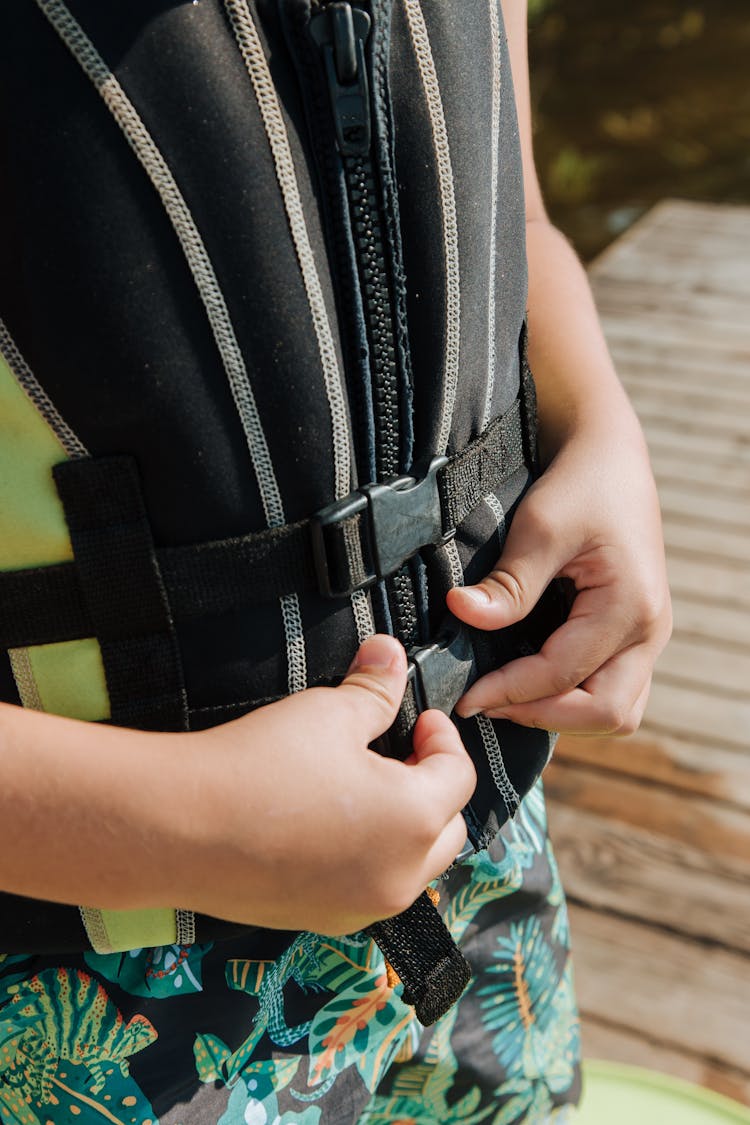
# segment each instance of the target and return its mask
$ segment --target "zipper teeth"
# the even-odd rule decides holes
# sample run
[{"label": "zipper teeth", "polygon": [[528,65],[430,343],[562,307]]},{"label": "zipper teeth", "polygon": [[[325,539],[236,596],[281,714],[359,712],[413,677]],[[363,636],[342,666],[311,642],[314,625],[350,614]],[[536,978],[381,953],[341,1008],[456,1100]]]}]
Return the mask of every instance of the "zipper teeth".
[{"label": "zipper teeth", "polygon": [[379,475],[393,473],[399,470],[399,391],[391,295],[386,269],[377,193],[371,159],[364,157],[347,157],[344,161],[347,190],[351,209],[352,227],[361,277],[362,298],[370,342],[371,374],[378,441],[376,460]]},{"label": "zipper teeth", "polygon": [[408,567],[404,567],[391,577],[390,584],[395,604],[395,616],[397,617],[401,641],[408,648],[416,645],[419,639],[418,632],[418,617],[412,582]]}]

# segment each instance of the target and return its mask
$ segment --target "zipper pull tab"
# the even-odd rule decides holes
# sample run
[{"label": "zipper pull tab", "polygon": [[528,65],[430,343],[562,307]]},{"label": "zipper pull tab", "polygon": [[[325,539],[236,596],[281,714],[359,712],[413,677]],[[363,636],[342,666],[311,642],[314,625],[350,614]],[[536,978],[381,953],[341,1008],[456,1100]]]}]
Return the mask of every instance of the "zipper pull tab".
[{"label": "zipper pull tab", "polygon": [[352,7],[348,0],[336,0],[311,19],[310,33],[323,54],[339,150],[342,155],[364,155],[368,153],[371,141],[371,130],[369,89],[364,52],[364,46],[370,33],[371,23],[369,15],[360,9]]}]

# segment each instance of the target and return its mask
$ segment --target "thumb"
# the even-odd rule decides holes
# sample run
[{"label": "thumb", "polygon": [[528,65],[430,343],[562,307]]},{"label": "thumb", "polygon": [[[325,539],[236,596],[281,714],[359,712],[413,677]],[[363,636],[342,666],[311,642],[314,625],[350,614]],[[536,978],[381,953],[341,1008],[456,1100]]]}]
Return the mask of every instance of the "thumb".
[{"label": "thumb", "polygon": [[448,608],[457,618],[479,629],[498,629],[520,621],[530,613],[549,584],[571,557],[562,529],[558,532],[548,519],[541,520],[528,500],[520,505],[511,526],[500,558],[490,574],[481,582],[473,586],[453,588],[447,595]]},{"label": "thumb", "polygon": [[366,639],[361,645],[343,681],[334,691],[351,695],[352,704],[356,709],[356,720],[358,729],[369,742],[381,735],[390,727],[399,709],[406,686],[407,661],[404,647],[394,638],[386,635],[376,634]]}]

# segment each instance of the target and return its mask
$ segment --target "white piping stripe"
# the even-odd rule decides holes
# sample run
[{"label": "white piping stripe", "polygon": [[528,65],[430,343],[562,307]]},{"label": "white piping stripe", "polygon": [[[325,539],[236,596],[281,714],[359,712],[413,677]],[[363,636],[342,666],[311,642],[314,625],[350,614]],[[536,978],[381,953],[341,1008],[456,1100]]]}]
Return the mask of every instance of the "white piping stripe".
[{"label": "white piping stripe", "polygon": [[307,686],[307,667],[305,641],[298,595],[293,593],[280,598],[280,602],[287,648],[287,661],[288,689],[291,694],[304,690]]},{"label": "white piping stripe", "polygon": [[457,219],[454,182],[447,131],[437,74],[423,13],[418,0],[402,0],[428,109],[434,144],[440,196],[446,269],[446,351],[442,409],[436,452],[444,452],[448,444],[458,384],[460,345],[460,284]]},{"label": "white piping stripe", "polygon": [[504,802],[509,815],[514,816],[521,803],[519,795],[512,784],[507,773],[498,737],[491,720],[484,715],[479,714],[476,719],[494,782]]},{"label": "white piping stripe", "polygon": [[351,600],[358,640],[360,644],[375,632],[375,627],[368,594],[365,590],[357,590],[351,596]]},{"label": "white piping stripe", "polygon": [[464,578],[463,569],[455,540],[451,539],[444,545],[444,549],[451,571],[451,579],[454,587],[462,587],[464,584]]},{"label": "white piping stripe", "polygon": [[495,518],[500,532],[504,531],[505,521],[505,512],[500,502],[494,493],[490,493],[483,499],[487,505]]},{"label": "white piping stripe", "polygon": [[486,428],[491,418],[495,379],[496,352],[496,235],[498,196],[501,76],[500,35],[498,0],[489,0],[490,32],[492,52],[492,100],[491,123],[492,150],[491,155],[491,210],[489,249],[490,255],[489,268],[488,317],[488,369],[485,404],[482,429]]},{"label": "white piping stripe", "polygon": [[79,906],[79,913],[90,944],[94,952],[98,954],[111,954],[113,951],[102,913],[100,909]]},{"label": "white piping stripe", "polygon": [[[241,0],[224,0],[231,25],[253,88],[269,144],[300,269],[316,336],[330,412],[334,459],[334,487],[336,499],[346,496],[351,489],[351,456],[347,410],[333,336],[305,219],[293,158],[283,115],[257,29],[247,4]],[[306,663],[301,621],[299,617],[299,628],[290,655],[289,691],[301,690],[306,685]],[[351,600],[359,642],[375,631],[368,597],[355,594]],[[291,619],[295,607],[290,603],[283,611]],[[295,599],[298,617],[300,603]]]},{"label": "white piping stripe", "polygon": [[[160,197],[180,243],[204,305],[223,364],[243,429],[257,480],[268,526],[281,526],[286,522],[283,505],[252,388],[230,316],[212,264],[188,207],[162,155],[121,86],[62,0],[36,0],[38,5],[93,83],[119,126]],[[305,686],[304,638],[298,599],[291,595],[280,599],[286,642],[290,692]]]},{"label": "white piping stripe", "polygon": [[176,943],[180,945],[191,945],[195,943],[196,939],[196,933],[195,916],[192,910],[177,909],[175,912],[176,930]]},{"label": "white piping stripe", "polygon": [[[428,107],[435,146],[441,200],[446,264],[446,315],[447,327],[445,385],[439,434],[438,449],[445,450],[448,444],[458,383],[460,347],[460,280],[458,250],[458,233],[453,176],[446,128],[436,71],[422,12],[418,0],[403,0]],[[487,716],[479,715],[476,720],[493,779],[511,816],[519,806],[520,800],[507,774],[496,732]],[[445,547],[454,586],[463,586],[463,570],[455,541],[450,541]]]},{"label": "white piping stripe", "polygon": [[292,153],[282,112],[257,29],[245,0],[224,0],[237,42],[253,87],[269,143],[292,237],[304,283],[317,340],[331,417],[334,451],[335,498],[343,498],[350,490],[351,457],[346,407],[333,336],[306,224]]},{"label": "white piping stripe", "polygon": [[28,648],[15,648],[8,650],[12,673],[24,708],[42,712],[45,710],[31,663]]},{"label": "white piping stripe", "polygon": [[123,133],[161,198],[184,252],[206,310],[243,427],[258,482],[268,526],[281,526],[286,522],[280,495],[250,382],[230,317],[211,262],[191,214],[169,168],[134,107],[117,80],[62,0],[36,0],[38,5],[95,86]]},{"label": "white piping stripe", "polygon": [[[520,804],[520,799],[508,776],[496,731],[491,721],[484,715],[476,715],[476,721],[495,785],[501,795],[510,816],[514,815]],[[444,547],[451,569],[451,575],[454,586],[463,586],[464,582],[462,565],[455,540],[451,540]]]},{"label": "white piping stripe", "polygon": [[0,351],[14,377],[40,414],[55,434],[64,450],[72,458],[82,458],[88,456],[88,450],[58,412],[46,393],[36,379],[17,346],[4,322],[0,318]]}]

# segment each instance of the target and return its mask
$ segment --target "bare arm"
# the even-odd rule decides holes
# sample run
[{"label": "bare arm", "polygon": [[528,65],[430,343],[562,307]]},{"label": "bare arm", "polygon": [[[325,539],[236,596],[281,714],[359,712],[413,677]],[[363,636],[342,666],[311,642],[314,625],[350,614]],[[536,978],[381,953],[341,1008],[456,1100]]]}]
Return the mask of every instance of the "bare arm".
[{"label": "bare arm", "polygon": [[[466,828],[460,810],[474,791],[475,772],[452,722],[436,711],[423,713],[414,734],[414,753],[407,763],[388,760],[368,749],[368,743],[387,730],[396,715],[407,680],[404,648],[390,637],[367,640],[343,684],[334,689],[311,689],[209,731],[191,734],[150,734],[73,721],[0,703],[0,889],[35,897],[103,908],[185,907],[250,924],[333,933],[350,932],[407,908],[428,882],[447,868],[466,840]],[[321,872],[325,872],[325,894],[320,894]]]},{"label": "bare arm", "polygon": [[524,617],[555,575],[572,578],[578,591],[568,622],[553,634],[538,655],[517,660],[480,680],[458,706],[461,713],[507,717],[526,725],[583,733],[630,733],[639,725],[645,706],[655,659],[668,640],[671,622],[658,501],[641,428],[613,368],[585,274],[572,248],[546,217],[533,158],[526,36],[526,0],[503,0],[520,125],[526,194],[529,289],[530,359],[538,390],[541,454],[546,470],[519,507],[500,560],[484,582],[473,588],[450,591],[449,606],[459,617],[481,628],[500,628]]}]

